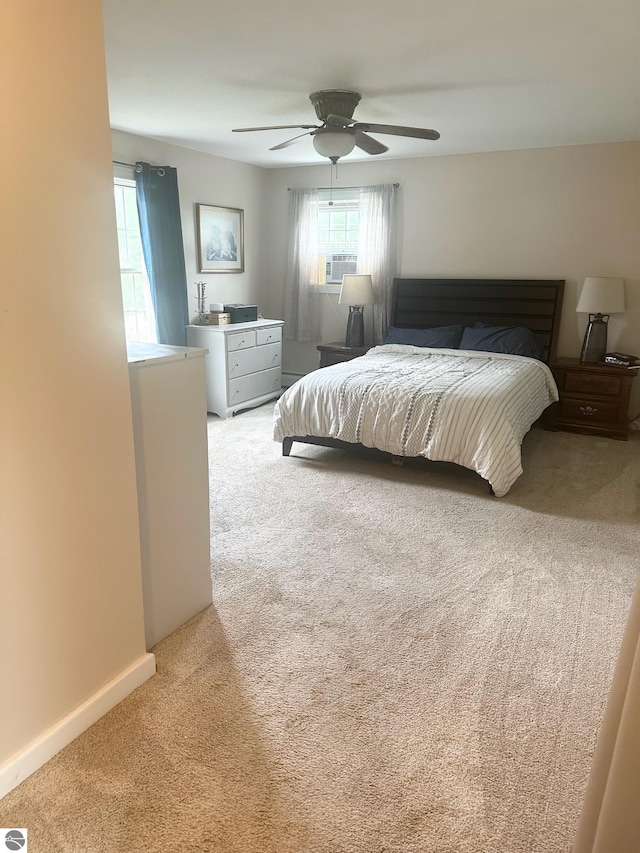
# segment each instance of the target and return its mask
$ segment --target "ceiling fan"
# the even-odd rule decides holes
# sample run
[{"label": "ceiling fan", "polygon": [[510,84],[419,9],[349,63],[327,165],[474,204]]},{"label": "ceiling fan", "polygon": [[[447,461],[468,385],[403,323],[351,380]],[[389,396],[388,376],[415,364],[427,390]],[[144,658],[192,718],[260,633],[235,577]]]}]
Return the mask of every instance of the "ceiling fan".
[{"label": "ceiling fan", "polygon": [[339,158],[351,152],[356,146],[367,153],[374,155],[389,151],[388,147],[369,135],[368,132],[435,140],[441,135],[435,130],[394,125],[358,122],[353,119],[353,113],[361,98],[359,93],[346,90],[320,90],[309,95],[318,119],[323,123],[319,125],[306,124],[263,127],[235,128],[232,132],[246,132],[285,129],[300,129],[306,131],[269,149],[278,150],[289,146],[307,135],[313,137],[313,144],[318,153],[329,158],[335,164]]}]

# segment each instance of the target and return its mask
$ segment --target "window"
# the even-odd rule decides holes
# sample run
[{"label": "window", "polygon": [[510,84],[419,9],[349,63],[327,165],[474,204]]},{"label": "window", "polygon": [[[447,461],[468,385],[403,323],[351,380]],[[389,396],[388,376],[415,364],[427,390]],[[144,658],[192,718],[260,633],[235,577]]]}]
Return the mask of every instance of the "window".
[{"label": "window", "polygon": [[[333,190],[333,194],[326,190],[319,190],[318,223],[319,281],[328,285],[340,285],[344,274],[355,274],[357,268],[359,229],[359,203],[358,190]],[[338,291],[339,287],[326,289]]]},{"label": "window", "polygon": [[127,341],[157,342],[156,326],[150,288],[143,256],[138,217],[136,199],[135,181],[122,179],[114,179],[114,187],[122,292],[126,337]]},{"label": "window", "polygon": [[350,206],[334,203],[332,207],[320,203],[318,217],[318,240],[319,248],[327,253],[342,252],[357,250],[358,244],[358,219],[359,215],[357,207]]}]

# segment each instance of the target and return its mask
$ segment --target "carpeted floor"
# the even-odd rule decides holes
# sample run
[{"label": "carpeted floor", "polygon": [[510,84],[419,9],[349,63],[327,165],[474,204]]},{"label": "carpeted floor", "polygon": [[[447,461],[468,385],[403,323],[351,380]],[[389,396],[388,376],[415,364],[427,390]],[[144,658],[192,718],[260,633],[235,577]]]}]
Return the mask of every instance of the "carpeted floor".
[{"label": "carpeted floor", "polygon": [[504,499],[493,498],[476,474],[444,464],[413,464],[400,468],[322,448],[296,445],[287,460],[271,438],[272,405],[224,421],[209,417],[214,605],[154,648],[159,673],[0,803],[0,824],[29,827],[30,853],[164,853],[168,851],[231,853],[568,853],[638,565],[640,438],[627,442],[534,430],[524,439],[524,474]]}]

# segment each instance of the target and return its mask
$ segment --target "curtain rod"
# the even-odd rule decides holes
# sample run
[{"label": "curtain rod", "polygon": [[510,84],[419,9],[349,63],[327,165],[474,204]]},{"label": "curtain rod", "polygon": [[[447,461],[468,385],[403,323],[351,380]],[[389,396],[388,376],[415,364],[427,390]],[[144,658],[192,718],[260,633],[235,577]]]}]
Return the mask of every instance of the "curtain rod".
[{"label": "curtain rod", "polygon": [[[314,189],[319,190],[328,191],[333,190],[353,190],[360,189],[360,186],[338,187],[317,187]],[[399,186],[399,183],[393,183],[393,186],[396,190]],[[287,192],[297,188],[287,187]]]},{"label": "curtain rod", "polygon": [[[119,165],[132,168],[138,172],[142,172],[142,167],[135,164],[128,163],[126,162],[113,160],[112,163],[116,165]],[[165,167],[154,166],[152,164],[149,168],[156,170],[163,175],[165,171]]]},{"label": "curtain rod", "polygon": [[[335,190],[353,190],[360,189],[360,186],[351,186],[347,187],[334,187],[332,188],[320,187],[314,188],[318,190],[329,191],[332,189]],[[126,162],[113,160],[112,163],[118,165],[129,167],[141,171],[141,167],[139,167],[135,164],[128,163]],[[151,166],[150,168],[163,172],[164,168],[163,167]],[[399,188],[399,183],[396,182],[392,184],[395,189]],[[287,187],[287,191],[292,191],[293,187]]]}]

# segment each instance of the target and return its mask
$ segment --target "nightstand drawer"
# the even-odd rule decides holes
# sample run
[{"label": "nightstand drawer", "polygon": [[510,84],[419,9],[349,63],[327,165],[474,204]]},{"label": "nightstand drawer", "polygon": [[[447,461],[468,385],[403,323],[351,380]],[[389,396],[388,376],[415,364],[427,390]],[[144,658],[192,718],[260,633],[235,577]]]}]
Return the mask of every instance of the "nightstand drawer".
[{"label": "nightstand drawer", "polygon": [[575,423],[596,424],[615,424],[619,417],[619,406],[617,402],[605,402],[598,400],[581,400],[565,398],[560,401],[558,415],[559,420],[570,421]]},{"label": "nightstand drawer", "polygon": [[349,361],[358,356],[356,355],[345,353],[334,353],[329,357],[330,364],[336,364],[345,362]]},{"label": "nightstand drawer", "polygon": [[349,347],[339,343],[319,344],[316,349],[320,352],[320,367],[322,368],[348,361],[365,354],[369,348],[367,347]]},{"label": "nightstand drawer", "polygon": [[581,372],[567,371],[564,376],[564,385],[563,389],[565,393],[577,394],[609,396],[617,399],[621,393],[622,389],[622,377],[618,376],[592,374]]}]

